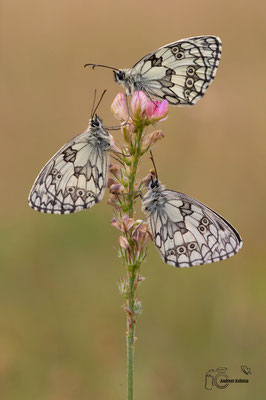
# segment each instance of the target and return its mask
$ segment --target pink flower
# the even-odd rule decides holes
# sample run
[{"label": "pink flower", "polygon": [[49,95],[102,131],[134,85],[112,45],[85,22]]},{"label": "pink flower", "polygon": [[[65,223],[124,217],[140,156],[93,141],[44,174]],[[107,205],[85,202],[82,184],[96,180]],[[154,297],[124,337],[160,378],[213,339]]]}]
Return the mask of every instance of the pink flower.
[{"label": "pink flower", "polygon": [[135,91],[132,97],[131,104],[131,108],[134,115],[134,117],[140,118],[146,115],[146,108],[148,103],[148,99],[144,92],[140,91]]},{"label": "pink flower", "polygon": [[112,106],[111,104],[111,109],[114,114],[115,118],[119,120],[120,121],[126,121],[128,118],[128,109],[127,104],[126,97],[124,93],[121,92],[117,94],[117,95],[113,101]]},{"label": "pink flower", "polygon": [[146,108],[146,112],[147,116],[150,121],[155,122],[161,120],[163,120],[167,118],[168,108],[168,101],[166,100],[161,101],[163,102],[157,101],[151,101],[149,100]]}]

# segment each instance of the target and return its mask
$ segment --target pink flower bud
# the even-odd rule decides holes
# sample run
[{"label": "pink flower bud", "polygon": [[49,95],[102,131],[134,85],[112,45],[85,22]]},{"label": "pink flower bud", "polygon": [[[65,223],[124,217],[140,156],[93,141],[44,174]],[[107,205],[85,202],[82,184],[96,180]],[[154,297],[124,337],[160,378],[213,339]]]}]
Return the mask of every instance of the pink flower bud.
[{"label": "pink flower bud", "polygon": [[119,184],[121,183],[115,183],[117,184],[113,184],[111,185],[109,191],[110,189],[110,193],[114,194],[118,194],[123,192],[124,188],[123,185]]},{"label": "pink flower bud", "polygon": [[117,194],[110,194],[109,197],[107,204],[113,207],[113,208],[119,212],[121,211],[121,206],[119,202],[118,203],[118,198]]},{"label": "pink flower bud", "polygon": [[147,116],[150,121],[155,122],[161,120],[163,120],[167,118],[168,108],[168,101],[166,100],[161,101],[163,102],[157,101],[150,101],[149,99],[146,110]]},{"label": "pink flower bud", "polygon": [[122,224],[124,229],[123,230],[124,232],[128,232],[134,224],[135,222],[133,218],[128,218],[130,217],[126,214],[124,214],[122,218]]},{"label": "pink flower bud", "polygon": [[128,241],[124,236],[120,236],[119,239],[119,243],[121,247],[125,249],[129,249],[129,245]]},{"label": "pink flower bud", "polygon": [[109,177],[107,181],[107,187],[109,188],[113,185],[117,183],[117,181],[111,177]]},{"label": "pink flower bud", "polygon": [[111,110],[113,113],[116,119],[117,119],[120,121],[126,121],[128,117],[128,108],[127,106],[126,97],[124,93],[120,92],[121,93],[118,93],[114,100],[111,106]]},{"label": "pink flower bud", "polygon": [[161,130],[157,130],[153,132],[148,134],[143,138],[142,145],[143,149],[147,149],[148,148],[152,145],[156,143],[156,142],[164,137],[164,135]]},{"label": "pink flower bud", "polygon": [[110,163],[109,168],[109,172],[113,174],[116,178],[120,178],[120,172],[121,168],[120,166],[116,164]]},{"label": "pink flower bud", "polygon": [[111,225],[116,228],[120,230],[122,230],[121,228],[121,224],[119,220],[115,217],[114,217],[111,222]]},{"label": "pink flower bud", "polygon": [[132,97],[131,104],[131,108],[134,115],[134,117],[140,118],[144,116],[146,113],[146,108],[148,101],[147,97],[144,92],[140,91],[135,91]]},{"label": "pink flower bud", "polygon": [[148,231],[147,226],[145,223],[141,222],[141,224],[136,227],[133,231],[132,235],[132,239],[136,244],[138,250],[142,250],[141,249],[147,242],[149,235]]}]

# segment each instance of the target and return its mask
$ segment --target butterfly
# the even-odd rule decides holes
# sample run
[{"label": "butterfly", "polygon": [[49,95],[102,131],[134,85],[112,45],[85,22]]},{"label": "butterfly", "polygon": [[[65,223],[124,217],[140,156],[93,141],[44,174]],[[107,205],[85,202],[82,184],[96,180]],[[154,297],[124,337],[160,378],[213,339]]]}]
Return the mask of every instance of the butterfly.
[{"label": "butterfly", "polygon": [[127,95],[131,95],[136,91],[143,91],[151,99],[167,100],[171,105],[193,105],[202,98],[215,76],[221,56],[221,52],[222,46],[220,38],[213,36],[200,36],[180,40],[166,45],[152,52],[145,56],[130,69],[120,69],[98,64],[85,64],[85,66],[113,68],[114,77],[115,81],[126,89]]},{"label": "butterfly", "polygon": [[148,182],[148,192],[143,196],[142,205],[143,211],[148,214],[147,221],[152,237],[153,241],[165,263],[178,267],[188,267],[220,261],[232,256],[238,252],[242,246],[242,239],[234,227],[220,215],[195,199],[185,194],[166,189],[159,182],[157,176],[153,171]]},{"label": "butterfly", "polygon": [[47,163],[43,168],[37,177],[30,192],[28,201],[30,206],[39,212],[55,214],[68,214],[90,208],[97,203],[103,198],[107,182],[108,164],[108,151],[113,147],[113,138],[103,126],[102,120],[96,115],[92,115],[87,130],[74,138],[63,146]]}]

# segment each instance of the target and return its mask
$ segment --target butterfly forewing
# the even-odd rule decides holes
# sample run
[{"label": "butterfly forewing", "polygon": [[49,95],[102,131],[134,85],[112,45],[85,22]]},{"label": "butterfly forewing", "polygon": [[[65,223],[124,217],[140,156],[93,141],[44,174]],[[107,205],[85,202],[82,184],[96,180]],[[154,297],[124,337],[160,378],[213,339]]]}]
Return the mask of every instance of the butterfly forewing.
[{"label": "butterfly forewing", "polygon": [[237,231],[225,219],[203,204],[187,195],[178,192],[167,190],[161,190],[160,197],[152,195],[151,188],[144,198],[144,211],[148,212],[148,222],[154,243],[166,263],[179,267],[188,267],[220,261],[232,256],[238,252],[242,245],[242,241]]},{"label": "butterfly forewing", "polygon": [[134,84],[133,90],[144,90],[149,96],[162,100],[166,99],[170,104],[177,105],[193,105],[203,96],[215,76],[221,55],[221,41],[218,37],[212,36],[200,36],[177,41],[164,46],[146,56],[136,64],[130,71],[130,77]]},{"label": "butterfly forewing", "polygon": [[35,210],[46,213],[61,214],[67,214],[83,210],[91,207],[102,199],[105,190],[107,177],[107,166],[108,158],[107,151],[110,146],[111,136],[105,131],[105,135],[97,134],[97,128],[93,130],[89,127],[88,130],[81,134],[61,148],[44,167],[38,176],[31,190],[29,197],[29,205]]}]

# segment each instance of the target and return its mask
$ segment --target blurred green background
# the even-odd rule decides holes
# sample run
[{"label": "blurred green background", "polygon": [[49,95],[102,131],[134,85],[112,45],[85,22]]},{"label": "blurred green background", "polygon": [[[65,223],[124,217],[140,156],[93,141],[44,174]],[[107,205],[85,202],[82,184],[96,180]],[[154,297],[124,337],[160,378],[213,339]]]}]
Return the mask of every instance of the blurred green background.
[{"label": "blurred green background", "polygon": [[[265,201],[265,84],[266,7],[263,1],[224,1],[202,0],[157,2],[136,0],[132,3],[120,1],[15,1],[1,0],[1,150],[0,299],[0,400],[50,400],[125,399],[126,377],[125,317],[121,307],[122,301],[116,284],[125,272],[114,251],[119,234],[110,225],[113,210],[106,205],[107,195],[99,205],[88,211],[69,216],[43,215],[35,212],[27,206],[27,197],[33,181],[46,161],[67,141],[87,127],[94,90],[108,90],[99,112],[108,126],[116,123],[110,111],[111,101],[121,88],[114,83],[111,70],[83,70],[83,65],[89,62],[104,63],[120,67],[131,67],[145,54],[169,42],[194,35],[211,34],[221,36],[223,43],[222,59],[214,82],[203,99],[194,108],[171,108],[168,120],[159,125],[167,137],[153,150],[161,180],[169,188],[189,194],[210,206],[223,215],[240,231],[245,245],[238,255],[226,261],[205,266],[181,270],[163,264],[155,248],[150,243],[147,261],[141,270],[146,279],[138,294],[143,299],[144,311],[138,322],[135,367],[135,398],[149,400],[196,399],[264,399],[266,394],[265,373],[266,334]],[[205,391],[204,386],[205,373],[209,368],[227,367],[231,378],[245,377],[239,367],[245,363],[252,371],[249,384],[234,384],[223,390]],[[145,176],[151,166],[148,158],[142,165],[141,173]],[[114,132],[114,136],[120,139],[120,132]]]}]

